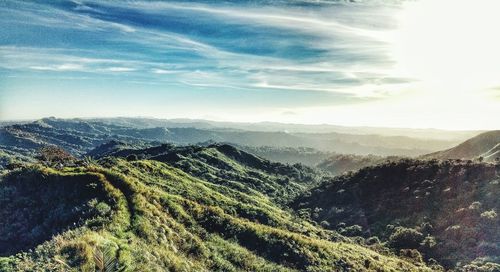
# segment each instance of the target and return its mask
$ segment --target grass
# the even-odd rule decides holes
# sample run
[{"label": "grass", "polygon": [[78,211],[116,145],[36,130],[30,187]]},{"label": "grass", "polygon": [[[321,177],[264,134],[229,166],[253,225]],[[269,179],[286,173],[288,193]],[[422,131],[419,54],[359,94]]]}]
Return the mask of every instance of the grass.
[{"label": "grass", "polygon": [[[108,159],[95,166],[67,168],[60,170],[38,167],[14,171],[4,177],[0,183],[0,194],[5,203],[10,202],[11,208],[0,207],[4,214],[12,213],[14,209],[24,209],[30,219],[34,213],[43,219],[55,206],[59,211],[56,232],[43,233],[44,238],[37,243],[21,247],[10,246],[0,257],[0,271],[94,271],[96,267],[96,248],[107,248],[111,259],[116,260],[116,266],[128,271],[431,271],[423,263],[417,264],[398,258],[394,255],[378,253],[332,231],[325,230],[298,217],[273,202],[273,197],[256,190],[243,190],[191,175],[177,168],[156,160],[141,160],[130,162],[123,159]],[[25,232],[43,225],[45,221],[25,220],[11,216],[8,225],[21,223],[25,225]],[[34,196],[38,192],[26,188],[35,188],[51,196],[27,206],[22,199]],[[14,242],[17,233],[5,223],[0,228],[4,237]],[[247,166],[230,164],[231,168],[243,173],[248,170]],[[84,212],[75,217],[70,216],[75,207]]]}]

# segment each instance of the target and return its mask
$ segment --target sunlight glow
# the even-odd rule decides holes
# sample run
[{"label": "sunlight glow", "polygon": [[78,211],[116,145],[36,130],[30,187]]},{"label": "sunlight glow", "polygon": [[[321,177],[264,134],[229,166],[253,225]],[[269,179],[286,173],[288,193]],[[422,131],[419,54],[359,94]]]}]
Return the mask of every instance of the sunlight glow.
[{"label": "sunlight glow", "polygon": [[400,25],[395,46],[395,55],[398,62],[398,69],[422,81],[428,86],[439,87],[441,92],[452,93],[460,91],[475,91],[496,86],[500,83],[500,70],[498,69],[500,61],[500,38],[498,34],[500,1],[490,0],[471,1],[463,0],[423,0],[406,3],[403,11],[399,16]]}]

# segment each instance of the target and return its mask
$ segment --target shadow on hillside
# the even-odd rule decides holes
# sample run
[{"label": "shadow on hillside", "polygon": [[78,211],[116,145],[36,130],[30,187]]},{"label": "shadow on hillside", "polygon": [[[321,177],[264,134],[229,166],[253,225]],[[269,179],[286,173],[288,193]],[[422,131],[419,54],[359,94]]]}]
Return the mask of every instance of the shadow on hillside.
[{"label": "shadow on hillside", "polygon": [[96,203],[105,197],[97,176],[87,175],[63,175],[31,169],[13,172],[0,181],[0,256],[7,256],[31,249],[50,239],[55,235],[68,229],[78,227],[87,219],[96,215],[91,203]]}]

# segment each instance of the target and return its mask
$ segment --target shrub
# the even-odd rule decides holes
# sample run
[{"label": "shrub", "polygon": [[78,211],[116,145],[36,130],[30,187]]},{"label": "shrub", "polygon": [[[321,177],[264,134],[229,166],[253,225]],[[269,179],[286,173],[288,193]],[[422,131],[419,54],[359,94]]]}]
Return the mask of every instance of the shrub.
[{"label": "shrub", "polygon": [[342,235],[352,237],[357,236],[361,236],[362,234],[362,227],[358,225],[354,225],[339,229],[339,231]]},{"label": "shrub", "polygon": [[325,228],[329,228],[330,227],[330,223],[326,221],[321,221],[320,224],[321,227]]},{"label": "shrub", "polygon": [[46,165],[50,165],[65,164],[71,163],[75,161],[75,158],[68,152],[62,148],[61,147],[53,146],[46,146],[39,149],[36,158]]},{"label": "shrub", "polygon": [[481,203],[478,201],[476,201],[472,203],[469,207],[470,210],[479,210],[481,207]]},{"label": "shrub", "polygon": [[486,211],[482,213],[481,214],[481,218],[490,219],[495,219],[497,217],[497,213],[492,209],[493,210]]},{"label": "shrub", "polygon": [[398,227],[394,231],[389,238],[389,242],[392,247],[396,249],[415,249],[419,247],[424,238],[422,233],[412,228]]},{"label": "shrub", "polygon": [[475,261],[471,263],[463,266],[459,271],[468,272],[500,272],[500,264],[489,262]]},{"label": "shrub", "polygon": [[414,249],[401,249],[399,253],[400,256],[414,263],[423,263],[423,259],[421,254],[418,250]]},{"label": "shrub", "polygon": [[134,161],[138,160],[138,159],[137,155],[133,154],[131,154],[126,157],[127,161]]},{"label": "shrub", "polygon": [[426,223],[422,223],[420,227],[420,231],[425,234],[428,234],[432,232],[433,228],[432,224],[428,222],[424,222]]},{"label": "shrub", "polygon": [[428,235],[427,235],[420,244],[423,248],[430,249],[434,247],[437,243],[435,237]]},{"label": "shrub", "polygon": [[370,238],[366,239],[366,243],[367,245],[371,245],[380,244],[380,239],[376,236],[371,236],[373,237],[368,237]]}]

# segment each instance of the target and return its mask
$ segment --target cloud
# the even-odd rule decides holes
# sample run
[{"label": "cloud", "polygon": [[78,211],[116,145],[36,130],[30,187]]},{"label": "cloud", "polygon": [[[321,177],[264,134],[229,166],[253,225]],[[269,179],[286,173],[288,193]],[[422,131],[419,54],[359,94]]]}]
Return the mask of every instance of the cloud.
[{"label": "cloud", "polygon": [[176,73],[176,71],[167,70],[161,69],[152,69],[152,72],[156,74],[169,74]]},{"label": "cloud", "polygon": [[[290,5],[281,3],[260,5],[214,3],[210,4],[142,1],[126,2],[74,1],[69,4],[22,2],[15,9],[0,6],[0,10],[10,15],[0,19],[7,27],[12,26],[16,30],[15,46],[0,46],[4,61],[0,65],[3,69],[29,70],[64,73],[120,74],[127,71],[127,80],[138,82],[168,82],[200,87],[277,90],[313,92],[328,92],[357,97],[388,95],[398,86],[408,83],[412,79],[400,78],[392,72],[393,61],[388,56],[390,34],[394,26],[386,9],[394,7],[381,6],[338,4]],[[33,30],[51,33],[34,41]],[[352,20],[351,16],[358,16],[360,20]]]},{"label": "cloud", "polygon": [[134,71],[137,69],[126,67],[109,67],[104,69],[105,71],[118,72],[127,72]]},{"label": "cloud", "polygon": [[81,65],[79,64],[67,63],[65,64],[56,65],[50,66],[30,66],[29,68],[34,70],[51,71],[82,71],[84,67]]}]

